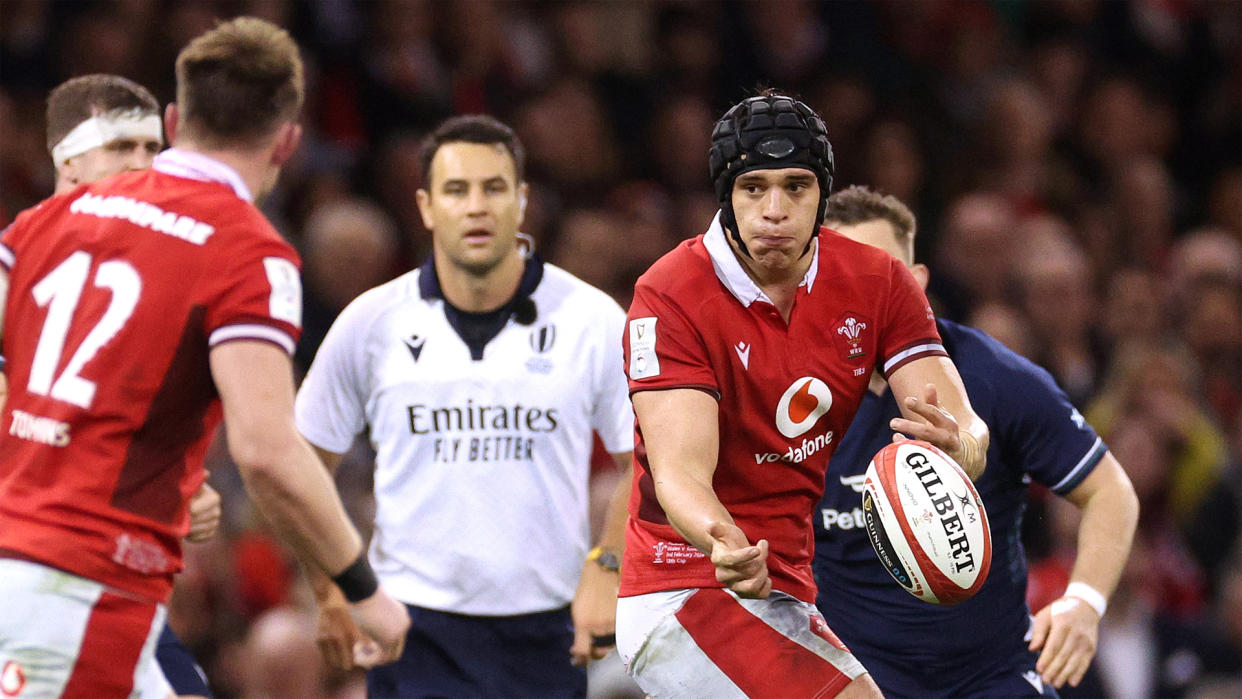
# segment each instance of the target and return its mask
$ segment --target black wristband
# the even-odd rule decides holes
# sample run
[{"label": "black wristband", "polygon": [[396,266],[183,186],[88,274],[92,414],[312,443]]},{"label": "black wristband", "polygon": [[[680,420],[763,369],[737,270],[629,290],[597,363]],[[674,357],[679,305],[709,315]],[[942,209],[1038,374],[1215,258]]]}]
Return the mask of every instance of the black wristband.
[{"label": "black wristband", "polygon": [[338,586],[348,602],[353,603],[359,602],[372,596],[377,590],[379,585],[378,580],[367,559],[365,549],[354,562],[340,573],[332,577],[333,582]]}]

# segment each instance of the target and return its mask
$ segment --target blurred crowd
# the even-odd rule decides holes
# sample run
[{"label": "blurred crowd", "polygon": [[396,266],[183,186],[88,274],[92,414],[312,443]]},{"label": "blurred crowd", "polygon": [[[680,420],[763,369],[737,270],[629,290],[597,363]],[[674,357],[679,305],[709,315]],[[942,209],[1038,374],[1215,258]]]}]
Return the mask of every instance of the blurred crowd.
[{"label": "blurred crowd", "polygon": [[[121,0],[90,2],[5,0],[0,16],[0,225],[52,192],[53,172],[44,141],[43,103],[49,88],[74,75],[103,71],[131,77],[171,102],[175,52],[218,18],[253,13],[289,28],[305,52],[309,81],[304,146],[264,210],[305,257],[305,332],[296,359],[304,369],[335,315],[357,294],[420,263],[430,247],[413,198],[422,180],[416,148],[426,130],[453,113],[488,112],[515,126],[528,151],[531,200],[524,226],[542,256],[628,303],[635,276],[679,241],[704,231],[716,208],[706,173],[711,124],[726,107],[760,86],[774,86],[801,96],[824,116],[837,157],[837,187],[865,183],[909,203],[919,218],[918,256],[932,268],[931,300],[941,315],[980,327],[1050,371],[1128,471],[1144,508],[1130,566],[1102,624],[1099,656],[1079,696],[1234,696],[1242,683],[1242,65],[1242,10],[1233,0],[1141,0],[764,2],[404,0]],[[171,623],[203,663],[219,696],[332,696],[357,691],[356,682],[323,674],[315,657],[314,622],[298,571],[249,507],[224,450],[216,448],[210,481],[224,493],[226,526],[215,542],[192,546],[171,609]],[[1034,605],[1058,597],[1068,574],[1075,509],[1035,491],[1026,520]],[[361,443],[342,467],[340,484],[359,526],[370,522],[369,448]]]}]

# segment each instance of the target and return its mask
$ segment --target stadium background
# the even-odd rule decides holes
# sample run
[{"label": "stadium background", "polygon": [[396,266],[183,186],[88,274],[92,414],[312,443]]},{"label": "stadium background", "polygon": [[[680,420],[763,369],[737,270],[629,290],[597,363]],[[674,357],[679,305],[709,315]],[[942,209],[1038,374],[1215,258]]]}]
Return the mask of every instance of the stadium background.
[{"label": "stadium background", "polygon": [[[420,135],[447,115],[485,110],[514,125],[528,148],[532,199],[525,228],[545,257],[627,302],[634,277],[679,240],[703,231],[715,208],[705,170],[713,119],[755,87],[773,85],[801,96],[824,115],[837,156],[837,183],[875,186],[910,203],[920,220],[918,254],[933,270],[932,298],[942,315],[980,326],[1051,371],[1128,470],[1144,509],[1131,561],[1102,629],[1102,644],[1115,643],[1112,661],[1096,658],[1095,680],[1108,691],[1126,673],[1143,673],[1160,696],[1242,695],[1242,221],[1242,5],[1234,0],[1031,1],[705,2],[282,1],[126,0],[91,2],[6,1],[0,5],[0,226],[51,191],[54,173],[44,144],[44,99],[51,86],[90,71],[122,74],[150,87],[164,104],[173,98],[173,58],[180,47],[219,18],[255,13],[291,29],[308,64],[307,140],[264,210],[306,258],[306,331],[297,359],[304,367],[337,311],[356,294],[421,262],[429,246],[412,197],[421,180],[416,154]],[[225,525],[213,543],[191,546],[171,612],[172,625],[203,662],[219,696],[346,694],[357,686],[319,675],[306,594],[294,567],[247,505],[236,471],[218,446],[210,459],[211,481],[224,493]],[[1035,491],[1025,533],[1033,571],[1029,596],[1037,606],[1060,594],[1073,555],[1074,508]],[[344,464],[340,482],[357,522],[369,521],[367,451],[361,444]]]}]

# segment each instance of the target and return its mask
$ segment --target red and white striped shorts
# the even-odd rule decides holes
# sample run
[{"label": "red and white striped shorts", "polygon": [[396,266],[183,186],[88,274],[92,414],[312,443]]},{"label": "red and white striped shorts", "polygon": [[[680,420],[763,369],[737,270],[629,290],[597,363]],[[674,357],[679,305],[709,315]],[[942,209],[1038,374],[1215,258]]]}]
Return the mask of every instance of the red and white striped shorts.
[{"label": "red and white striped shorts", "polygon": [[866,670],[831,631],[815,606],[775,590],[766,600],[744,600],[726,589],[665,590],[617,600],[617,650],[639,687],[653,698],[680,697],[739,697],[762,698],[833,697]]},{"label": "red and white striped shorts", "polygon": [[835,636],[815,606],[774,590],[767,599],[742,599],[726,589],[672,590],[618,599],[617,648],[629,672],[648,695],[654,698],[677,697],[770,697],[788,699],[799,697],[832,697],[866,670]]},{"label": "red and white striped shorts", "polygon": [[0,558],[0,655],[0,698],[68,697],[165,699],[174,693],[155,661],[155,648],[166,617],[165,605],[129,597],[97,582],[26,560]]}]

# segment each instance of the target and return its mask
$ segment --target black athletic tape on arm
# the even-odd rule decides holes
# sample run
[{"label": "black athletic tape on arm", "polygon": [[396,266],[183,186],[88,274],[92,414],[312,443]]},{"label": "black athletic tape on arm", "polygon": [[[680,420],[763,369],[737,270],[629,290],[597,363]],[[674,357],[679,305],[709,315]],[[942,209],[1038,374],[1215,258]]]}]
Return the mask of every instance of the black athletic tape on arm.
[{"label": "black athletic tape on arm", "polygon": [[332,577],[333,582],[338,586],[348,602],[353,603],[362,601],[372,596],[377,590],[379,585],[378,580],[367,559],[366,551],[363,551],[355,561],[340,573]]}]

